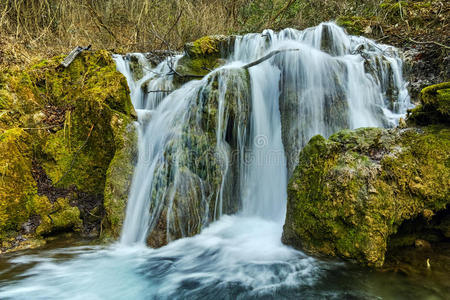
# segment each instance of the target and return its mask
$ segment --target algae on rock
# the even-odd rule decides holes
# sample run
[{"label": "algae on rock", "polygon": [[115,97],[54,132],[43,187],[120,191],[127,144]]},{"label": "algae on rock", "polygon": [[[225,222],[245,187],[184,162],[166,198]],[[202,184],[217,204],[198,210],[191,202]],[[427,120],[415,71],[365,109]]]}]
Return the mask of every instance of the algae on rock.
[{"label": "algae on rock", "polygon": [[337,256],[354,259],[363,264],[378,267],[383,265],[389,237],[396,233],[402,223],[418,216],[433,214],[445,209],[450,202],[450,129],[442,126],[433,126],[424,128],[394,129],[363,128],[352,131],[344,130],[333,135],[327,140],[320,136],[314,136],[300,154],[299,163],[289,184],[287,214],[283,234],[283,242],[311,253]]},{"label": "algae on rock", "polygon": [[7,236],[10,231],[14,232],[18,230],[21,224],[27,220],[29,216],[29,210],[33,203],[33,199],[36,188],[36,184],[31,174],[32,162],[32,158],[31,139],[30,135],[23,130],[18,128],[13,128],[0,133],[0,225],[0,241]]}]

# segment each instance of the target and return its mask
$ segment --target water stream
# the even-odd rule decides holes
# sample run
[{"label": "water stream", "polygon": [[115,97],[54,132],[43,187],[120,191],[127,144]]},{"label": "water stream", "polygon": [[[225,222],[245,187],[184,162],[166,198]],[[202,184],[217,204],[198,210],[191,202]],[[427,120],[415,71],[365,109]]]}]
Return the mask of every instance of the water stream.
[{"label": "water stream", "polygon": [[[121,240],[110,246],[82,246],[44,250],[6,257],[0,260],[0,299],[270,299],[297,298],[314,299],[354,299],[409,298],[413,295],[438,299],[443,294],[442,287],[427,280],[405,278],[395,274],[381,274],[335,260],[318,260],[284,245],[280,241],[285,214],[287,181],[297,162],[298,152],[314,134],[327,136],[340,129],[367,126],[394,126],[410,105],[409,99],[402,73],[402,61],[396,49],[359,37],[347,36],[342,29],[330,22],[302,31],[287,29],[277,33],[272,31],[235,37],[233,51],[226,54],[226,64],[199,80],[190,81],[179,87],[175,81],[170,66],[176,66],[181,56],[170,57],[153,68],[143,54],[133,54],[144,73],[138,77],[130,64],[129,56],[116,56],[117,69],[127,77],[133,103],[138,115],[139,154],[128,202]],[[281,53],[245,72],[242,66],[278,49],[296,49]],[[161,227],[168,246],[156,249],[145,246]],[[173,92],[150,92],[156,90]]]}]

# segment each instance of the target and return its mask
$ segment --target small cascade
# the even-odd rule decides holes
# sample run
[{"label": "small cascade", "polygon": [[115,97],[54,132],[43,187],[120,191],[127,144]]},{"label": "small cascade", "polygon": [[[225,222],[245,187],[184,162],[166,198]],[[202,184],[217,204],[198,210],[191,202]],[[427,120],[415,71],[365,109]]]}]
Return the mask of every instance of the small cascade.
[{"label": "small cascade", "polygon": [[[131,189],[121,241],[126,244],[147,242],[151,246],[161,246],[174,239],[197,234],[208,224],[226,214],[240,213],[246,216],[254,216],[283,223],[285,212],[287,182],[297,162],[299,152],[312,136],[320,134],[326,137],[341,129],[372,126],[381,127],[392,127],[411,105],[402,74],[402,63],[399,52],[392,47],[376,43],[363,37],[350,36],[333,23],[323,23],[316,27],[301,31],[286,29],[276,33],[268,29],[261,34],[250,34],[235,37],[233,44],[225,55],[226,63],[198,80],[192,80],[182,85],[173,71],[183,56],[169,57],[156,66],[152,66],[143,53],[115,57],[118,70],[126,76],[130,87],[132,100],[138,113],[139,123],[139,157]],[[272,52],[281,51],[271,58],[247,70],[241,67]]]},{"label": "small cascade", "polygon": [[[244,146],[249,112],[249,89],[248,80],[240,77],[247,77],[248,73],[236,68],[223,68],[215,71],[200,81],[191,81],[177,89],[173,88],[173,75],[162,75],[170,71],[168,64],[175,63],[178,58],[171,58],[175,62],[167,60],[150,70],[145,65],[140,65],[144,76],[136,78],[131,67],[130,57],[115,56],[118,69],[126,75],[127,79],[132,81],[130,85],[132,100],[138,113],[139,125],[139,155],[128,203],[121,242],[125,244],[145,242],[148,232],[156,229],[157,235],[151,235],[147,243],[157,246],[167,243],[172,239],[199,233],[203,226],[218,218],[224,213],[236,213],[240,205],[231,200],[238,198],[238,190],[233,187],[240,182],[236,166],[243,158],[237,148]],[[131,54],[139,57],[140,62],[143,54]],[[173,90],[166,95],[160,95]]]}]

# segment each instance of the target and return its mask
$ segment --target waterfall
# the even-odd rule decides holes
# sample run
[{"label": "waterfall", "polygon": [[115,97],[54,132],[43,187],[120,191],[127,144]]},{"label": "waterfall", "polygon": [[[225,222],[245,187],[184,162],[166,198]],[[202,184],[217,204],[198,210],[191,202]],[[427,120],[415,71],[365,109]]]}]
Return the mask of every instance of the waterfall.
[{"label": "waterfall", "polygon": [[[184,82],[172,71],[190,58],[180,55],[169,57],[156,64],[144,54],[115,55],[117,69],[126,76],[138,118],[138,157],[128,201],[120,243],[107,246],[83,246],[44,252],[43,256],[27,255],[14,258],[12,274],[22,269],[27,271],[3,287],[0,279],[0,299],[29,299],[31,294],[35,299],[247,299],[263,298],[298,299],[347,298],[364,299],[404,295],[405,291],[417,289],[417,284],[405,286],[404,277],[395,281],[385,273],[381,276],[349,267],[341,262],[316,260],[281,243],[282,227],[285,218],[287,182],[297,162],[299,152],[312,136],[319,134],[327,137],[337,130],[365,126],[395,126],[410,104],[402,72],[400,53],[394,48],[360,37],[350,36],[333,23],[323,23],[316,27],[300,31],[289,29],[233,37],[232,47],[222,57],[225,62],[202,78]],[[242,67],[276,50],[288,49],[248,69]]]},{"label": "waterfall", "polygon": [[[316,27],[301,31],[286,29],[276,33],[268,29],[261,34],[250,34],[235,37],[234,49],[226,54],[226,64],[212,71],[202,79],[190,81],[182,85],[176,82],[173,70],[182,56],[169,57],[153,68],[143,53],[115,57],[118,70],[126,76],[130,87],[132,101],[138,113],[139,131],[139,156],[129,197],[121,241],[126,244],[147,242],[151,245],[160,246],[174,239],[199,233],[204,226],[226,214],[238,213],[283,222],[285,213],[287,182],[297,163],[298,153],[311,137],[317,134],[328,136],[340,129],[374,126],[381,127],[394,126],[410,105],[409,98],[402,76],[401,56],[395,48],[378,44],[363,37],[350,36],[333,23],[323,23]],[[246,70],[241,67],[274,51],[283,49],[294,50],[281,52],[272,58]]]}]

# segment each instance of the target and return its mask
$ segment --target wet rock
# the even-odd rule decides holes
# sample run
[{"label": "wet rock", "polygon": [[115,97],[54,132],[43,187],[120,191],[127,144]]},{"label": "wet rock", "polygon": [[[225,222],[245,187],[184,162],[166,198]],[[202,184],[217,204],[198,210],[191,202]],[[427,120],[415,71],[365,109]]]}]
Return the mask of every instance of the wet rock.
[{"label": "wet rock", "polygon": [[[151,247],[160,247],[172,240],[197,234],[207,225],[221,216],[218,207],[222,206],[222,214],[229,214],[236,213],[240,207],[239,199],[240,187],[239,165],[242,153],[239,148],[238,138],[247,136],[249,128],[251,107],[250,92],[250,78],[247,70],[239,69],[224,69],[212,74],[208,79],[208,83],[199,90],[195,105],[190,106],[184,125],[181,129],[180,136],[176,136],[168,142],[164,152],[164,158],[157,167],[153,179],[154,187],[150,202],[150,221],[147,242]],[[220,118],[223,127],[219,129],[223,132],[218,141],[217,132]],[[223,105],[223,116],[219,116],[219,105]],[[223,151],[217,152],[218,143],[222,143]],[[219,82],[219,72],[223,80]]]}]

